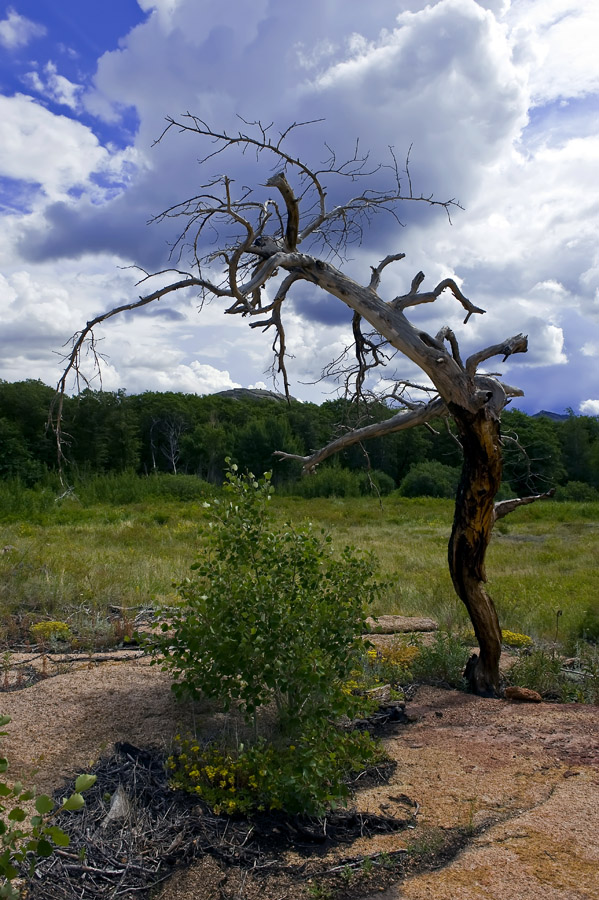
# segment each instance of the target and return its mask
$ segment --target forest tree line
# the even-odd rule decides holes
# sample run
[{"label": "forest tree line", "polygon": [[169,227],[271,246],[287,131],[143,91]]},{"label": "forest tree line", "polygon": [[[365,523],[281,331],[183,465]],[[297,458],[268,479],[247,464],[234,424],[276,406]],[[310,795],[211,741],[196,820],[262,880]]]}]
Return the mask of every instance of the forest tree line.
[{"label": "forest tree line", "polygon": [[[271,469],[279,489],[311,493],[346,495],[368,491],[373,480],[384,494],[399,486],[406,495],[452,496],[459,474],[461,451],[445,420],[371,441],[363,447],[356,445],[325,464],[316,479],[300,479],[300,464],[273,458],[274,450],[305,455],[339,435],[343,427],[388,418],[394,411],[380,403],[361,409],[339,398],[318,405],[242,391],[233,396],[154,392],[135,394],[88,390],[75,397],[65,397],[63,428],[66,454],[70,470],[78,475],[131,471],[147,476],[153,473],[192,474],[212,483],[222,483],[226,457],[257,474]],[[599,499],[599,418],[571,414],[562,418],[545,415],[530,416],[518,410],[507,410],[502,417],[505,492],[519,495],[556,486],[562,499]],[[17,478],[31,487],[57,468],[56,439],[46,425],[55,390],[35,379],[11,383],[0,380],[0,478]]]}]

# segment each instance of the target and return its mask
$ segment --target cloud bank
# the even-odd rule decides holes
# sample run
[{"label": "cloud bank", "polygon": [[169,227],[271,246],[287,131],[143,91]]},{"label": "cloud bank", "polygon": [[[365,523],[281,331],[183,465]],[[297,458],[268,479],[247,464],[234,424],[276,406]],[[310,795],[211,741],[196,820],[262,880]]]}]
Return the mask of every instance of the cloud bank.
[{"label": "cloud bank", "polygon": [[[448,298],[414,311],[414,318],[431,331],[447,322],[458,331],[466,353],[521,331],[529,334],[530,352],[499,367],[509,382],[525,387],[525,408],[597,408],[596,349],[599,344],[598,154],[599,80],[593,36],[599,24],[599,8],[594,1],[473,0],[379,0],[371,4],[306,0],[301,9],[268,0],[197,3],[193,0],[139,0],[144,17],[122,35],[119,45],[88,61],[88,69],[64,75],[58,55],[27,67],[19,91],[0,97],[0,175],[4,181],[8,241],[0,254],[9,291],[3,296],[16,353],[2,352],[2,377],[20,377],[25,368],[51,382],[58,374],[56,347],[93,314],[136,297],[135,272],[115,268],[136,263],[150,270],[165,267],[175,230],[145,224],[159,211],[190,195],[224,164],[239,185],[263,183],[267,174],[252,156],[213,160],[200,170],[197,160],[211,149],[188,135],[171,135],[154,147],[167,116],[192,111],[218,128],[240,128],[239,116],[284,128],[294,121],[325,120],[294,132],[289,149],[315,166],[326,156],[325,142],[343,158],[353,153],[357,138],[374,163],[390,161],[390,146],[402,166],[410,147],[410,171],[414,192],[458,199],[464,207],[449,224],[443,214],[407,203],[399,212],[405,228],[382,216],[371,223],[362,245],[350,248],[349,271],[361,282],[386,252],[406,252],[406,260],[387,271],[381,288],[392,296],[405,291],[416,271],[423,269],[429,285],[451,275],[486,313],[461,327],[462,311]],[[133,391],[164,384],[175,390],[208,390],[260,382],[269,364],[269,341],[219,315],[215,304],[196,316],[196,297],[169,300],[175,317],[145,317],[133,342],[130,323],[105,327],[113,384]],[[331,348],[341,346],[348,335],[347,312],[332,300],[301,290],[288,313],[289,340],[297,358],[290,365],[295,395],[317,399],[322,389],[297,383],[314,381]],[[10,10],[0,26],[0,41],[18,50],[46,29]],[[57,313],[50,330],[40,297],[54,297]],[[352,185],[342,185],[330,194],[333,201]],[[389,173],[385,168],[372,178],[377,186]]]}]

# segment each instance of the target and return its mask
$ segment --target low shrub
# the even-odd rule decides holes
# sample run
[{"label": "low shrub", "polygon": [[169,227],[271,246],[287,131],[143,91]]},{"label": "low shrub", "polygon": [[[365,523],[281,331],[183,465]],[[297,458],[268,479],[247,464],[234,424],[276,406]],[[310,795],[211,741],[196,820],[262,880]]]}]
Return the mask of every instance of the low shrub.
[{"label": "low shrub", "polygon": [[345,801],[349,792],[347,781],[351,773],[380,762],[383,757],[381,750],[367,732],[347,732],[331,726],[325,732],[320,728],[310,728],[303,734],[294,737],[295,743],[287,742],[272,743],[263,739],[248,747],[242,744],[233,749],[211,744],[202,745],[191,739],[178,739],[177,749],[168,762],[173,786],[194,794],[207,803],[214,812],[232,815],[254,812],[283,810],[287,813],[317,815]]},{"label": "low shrub", "polygon": [[470,652],[458,636],[447,632],[437,631],[430,644],[422,643],[419,647],[419,651],[412,664],[411,669],[413,678],[418,681],[441,683],[460,689],[465,689],[466,683],[463,674]]},{"label": "low shrub", "polygon": [[389,646],[384,648],[381,652],[384,660],[390,663],[397,668],[402,669],[410,669],[410,668],[419,654],[421,649],[413,643],[395,642]]},{"label": "low shrub", "polygon": [[563,699],[564,680],[562,670],[562,660],[556,653],[543,647],[537,647],[530,653],[521,656],[509,670],[509,681],[513,684],[532,689],[543,695],[553,695],[555,699]]},{"label": "low shrub", "polygon": [[401,482],[399,489],[400,495],[407,497],[417,497],[422,496],[444,498],[455,498],[460,476],[460,470],[443,464],[437,461],[428,461],[420,463],[413,464],[407,474]]},{"label": "low shrub", "polygon": [[599,703],[599,653],[596,646],[581,644],[578,648],[574,669],[564,668],[562,657],[552,649],[544,647],[537,647],[529,653],[522,654],[510,669],[508,675],[510,683],[537,691],[546,699],[562,702],[575,702],[593,704]]},{"label": "low shrub", "polygon": [[416,644],[403,641],[394,641],[391,645],[379,648],[373,648],[366,651],[364,662],[364,676],[368,682],[368,686],[375,686],[379,684],[389,683],[393,686],[398,687],[412,680],[412,670],[416,659],[420,652],[420,648]]},{"label": "low shrub", "polygon": [[283,486],[282,493],[310,499],[315,498],[328,498],[332,497],[341,498],[375,495],[387,496],[396,488],[393,478],[386,473],[378,470],[367,471],[357,471],[346,469],[336,465],[320,467],[315,473]]},{"label": "low shrub", "polygon": [[[532,638],[528,635],[508,630],[501,630],[502,640],[502,644],[506,647],[514,649],[532,648],[533,642]],[[463,641],[470,645],[476,641],[474,630],[470,628],[463,632]]]},{"label": "low shrub", "polygon": [[52,511],[55,504],[55,498],[60,487],[58,479],[48,476],[43,482],[31,487],[25,484],[18,478],[4,480],[0,479],[0,522],[28,521],[34,521]]},{"label": "low shrub", "polygon": [[502,643],[507,647],[518,649],[527,648],[533,646],[533,641],[531,637],[527,635],[507,630],[502,630]]},{"label": "low shrub", "polygon": [[374,601],[379,587],[373,579],[373,558],[347,547],[337,556],[333,553],[331,537],[307,527],[297,531],[290,523],[275,529],[266,510],[273,489],[268,475],[257,482],[252,474],[239,476],[234,465],[227,475],[228,498],[207,504],[212,517],[208,552],[191,568],[195,573],[178,587],[183,604],[167,613],[169,624],[162,624],[162,634],[149,639],[155,662],[175,676],[174,692],[178,695],[207,696],[216,699],[227,711],[235,701],[250,720],[258,708],[274,700],[281,722],[346,713],[341,686],[360,648],[367,606]]},{"label": "low shrub", "polygon": [[33,624],[30,628],[30,633],[33,639],[36,643],[43,644],[59,642],[70,642],[72,635],[70,627],[67,623],[60,621],[43,621]]},{"label": "low shrub", "polygon": [[580,502],[593,502],[599,500],[599,490],[586,482],[571,481],[556,488],[555,500],[563,502],[569,501]]},{"label": "low shrub", "polygon": [[215,492],[215,488],[197,476],[184,474],[176,475],[158,473],[147,476],[139,476],[133,471],[127,470],[122,472],[79,476],[73,480],[74,496],[85,505],[104,503],[119,505],[126,505],[143,502],[153,498],[170,499],[182,501],[196,501],[211,498]]},{"label": "low shrub", "polygon": [[336,466],[324,466],[313,474],[303,477],[297,482],[289,486],[287,490],[295,495],[306,498],[357,497],[364,492],[360,476],[358,473]]}]

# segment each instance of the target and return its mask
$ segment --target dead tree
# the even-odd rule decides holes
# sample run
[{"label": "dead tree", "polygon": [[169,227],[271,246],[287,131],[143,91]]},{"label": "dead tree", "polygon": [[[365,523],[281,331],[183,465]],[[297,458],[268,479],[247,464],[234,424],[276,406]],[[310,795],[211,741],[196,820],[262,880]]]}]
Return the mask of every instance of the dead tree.
[{"label": "dead tree", "polygon": [[[425,275],[420,272],[412,280],[408,292],[400,296],[386,297],[379,291],[384,269],[404,258],[404,253],[389,254],[373,268],[363,284],[344,273],[344,250],[350,243],[359,242],[374,214],[386,212],[397,222],[399,204],[412,201],[440,207],[449,214],[456,201],[440,201],[413,192],[408,166],[401,174],[392,152],[389,167],[369,168],[368,160],[356,151],[351,159],[340,164],[332,151],[321,169],[312,169],[285,150],[295,125],[275,139],[260,123],[244,123],[248,130],[237,133],[218,132],[189,112],[178,121],[170,119],[159,141],[172,129],[210,142],[210,151],[201,164],[227,152],[255,153],[257,170],[267,156],[274,165],[267,182],[254,190],[236,185],[229,176],[217,176],[201,187],[198,194],[160,214],[156,221],[178,218],[184,223],[173,249],[178,266],[188,256],[188,269],[175,268],[142,277],[141,283],[170,273],[172,280],[132,302],[99,315],[75,336],[58,392],[63,392],[70,373],[77,372],[83,347],[94,341],[94,328],[116,314],[158,301],[174,291],[196,289],[202,297],[223,298],[226,314],[248,317],[250,327],[273,331],[274,373],[279,373],[288,392],[284,303],[298,284],[307,283],[338,299],[352,311],[355,342],[357,387],[361,390],[367,371],[384,361],[383,345],[413,361],[428,379],[417,402],[408,401],[401,382],[396,393],[402,406],[390,419],[348,432],[301,460],[306,471],[313,470],[321,461],[353,443],[426,423],[442,414],[454,420],[463,450],[463,464],[448,552],[450,572],[456,592],[467,607],[481,651],[468,665],[467,676],[472,690],[481,695],[496,695],[499,689],[500,628],[494,605],[486,590],[485,557],[496,515],[495,499],[502,478],[501,413],[509,398],[523,393],[479,369],[489,358],[527,352],[527,338],[519,333],[462,360],[456,335],[446,326],[433,336],[412,324],[406,315],[413,306],[433,302],[446,290],[465,311],[464,325],[472,315],[485,312],[465,297],[455,280],[447,278],[428,291],[420,291]],[[364,189],[335,206],[327,203],[327,190],[379,182],[386,173],[391,178],[391,190]],[[219,237],[218,250],[204,254],[203,243],[214,246],[214,233]],[[376,338],[363,334],[360,323],[367,322]]]}]

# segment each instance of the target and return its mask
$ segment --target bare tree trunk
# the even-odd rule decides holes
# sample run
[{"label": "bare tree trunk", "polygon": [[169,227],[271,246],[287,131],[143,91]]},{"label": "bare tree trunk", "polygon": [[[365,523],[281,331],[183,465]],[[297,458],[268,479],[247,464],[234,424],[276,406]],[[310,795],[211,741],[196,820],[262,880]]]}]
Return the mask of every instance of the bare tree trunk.
[{"label": "bare tree trunk", "polygon": [[483,696],[496,696],[499,692],[499,662],[501,651],[501,631],[495,607],[484,586],[486,581],[485,557],[495,519],[494,498],[501,484],[502,464],[499,420],[486,406],[474,414],[450,403],[449,408],[459,429],[464,457],[462,473],[457,495],[453,526],[448,549],[449,569],[456,592],[467,608],[480,648],[480,655],[473,654],[466,668],[465,675],[473,692]]}]

